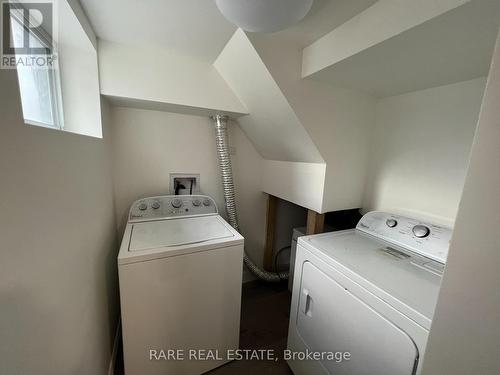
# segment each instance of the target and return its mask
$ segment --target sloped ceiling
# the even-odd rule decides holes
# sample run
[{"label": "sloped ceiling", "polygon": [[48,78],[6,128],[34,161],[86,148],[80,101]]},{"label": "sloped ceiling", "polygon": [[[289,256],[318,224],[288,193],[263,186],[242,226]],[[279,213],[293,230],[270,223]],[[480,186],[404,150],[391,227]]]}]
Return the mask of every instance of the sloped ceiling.
[{"label": "sloped ceiling", "polygon": [[[425,1],[430,9],[426,9],[422,1],[417,9],[422,13],[420,17],[416,17],[414,12],[408,12],[408,5],[402,7],[402,18],[406,20],[406,29],[402,26],[385,31],[386,34],[366,36],[372,23],[383,19],[381,15],[389,12],[374,6],[304,49],[303,58],[303,75],[322,82],[327,82],[337,87],[345,87],[365,91],[378,97],[386,97],[467,80],[487,75],[500,23],[500,0],[455,0],[440,3]],[[361,28],[362,19],[368,19]],[[391,4],[388,0],[379,4]],[[442,5],[438,10],[436,4]]]},{"label": "sloped ceiling", "polygon": [[[303,156],[310,151],[305,145],[313,144],[326,165],[320,212],[361,207],[368,161],[371,131],[374,121],[377,98],[359,87],[354,90],[333,85],[327,80],[317,80],[302,78],[303,66],[303,46],[300,41],[289,37],[288,31],[271,34],[247,33],[238,30],[221,54],[221,65],[218,59],[215,65],[234,91],[248,107],[250,114],[241,118],[248,136],[266,159],[297,161],[310,161]],[[389,44],[398,39],[395,35],[417,32],[422,27],[428,27],[420,35],[419,43],[432,46],[434,32],[433,23],[438,21],[441,32],[435,39],[446,33],[448,17],[460,16],[457,25],[470,22],[466,29],[476,28],[472,39],[466,37],[468,48],[485,50],[487,55],[480,54],[481,65],[487,65],[495,33],[486,32],[486,40],[480,39],[484,30],[498,29],[497,0],[448,0],[437,3],[431,0],[422,1],[418,6],[419,13],[410,11],[399,2],[380,0],[374,7],[365,11],[369,16],[374,9],[378,15],[375,19],[380,22],[379,6],[383,5],[389,13],[403,14],[407,21],[401,20],[390,25],[386,39]],[[368,22],[348,21],[338,28],[342,30],[347,23],[360,32],[344,33],[340,46],[348,50],[354,45],[368,41],[364,48],[381,48],[371,44],[373,24],[368,16]],[[287,165],[280,165],[267,175],[268,179],[280,179],[280,184],[274,186],[273,195],[285,196],[286,186],[302,186],[295,173],[298,169]],[[276,123],[280,123],[282,127],[275,127],[273,122],[260,117],[270,108],[278,108],[268,96],[270,91],[263,81],[279,90],[273,90],[286,100],[288,112],[293,113],[293,122],[283,115],[283,107],[277,111]],[[450,39],[437,53],[438,57],[454,65],[452,69],[460,67],[461,60],[455,65],[453,59],[449,59],[448,48],[461,47]],[[379,79],[396,86],[401,83],[394,69]],[[318,54],[319,58],[340,52],[327,43]],[[274,150],[286,150],[287,145],[294,146],[303,143],[297,154],[273,153]],[[378,78],[370,65],[372,60],[366,59],[362,73]],[[421,63],[418,81],[428,85],[424,69],[431,68]],[[255,70],[249,67],[249,60],[262,63],[266,69]],[[402,76],[412,78],[416,69],[409,69]],[[453,79],[458,81],[471,78],[458,73]],[[378,67],[384,67],[388,63],[379,56]],[[473,16],[476,8],[481,10],[482,17]],[[251,49],[252,57],[241,52],[245,49]],[[255,86],[266,87],[265,92],[260,92]],[[412,5],[417,6],[410,0],[400,0]],[[397,66],[398,71],[405,70],[405,66]],[[279,173],[284,169],[289,169],[290,173]],[[355,52],[356,57],[364,54]],[[304,198],[294,195],[297,200]],[[486,23],[495,27],[485,27]],[[351,44],[351,35],[355,40]]]},{"label": "sloped ceiling", "polygon": [[[203,115],[210,115],[216,112],[222,112],[237,117],[247,112],[211,65],[236,30],[219,12],[213,0],[105,0],[80,0],[98,37],[101,93],[112,99],[114,104]],[[375,2],[375,0],[315,0],[313,7],[307,17],[294,27],[275,34],[297,41],[304,46],[312,42]],[[268,158],[316,161],[322,160],[316,149],[294,142],[277,147],[259,147]],[[283,136],[304,131],[292,125]],[[296,122],[292,112],[288,109],[282,112],[288,114],[290,123]],[[270,92],[278,93],[275,86]],[[286,107],[286,100],[281,100],[282,105]]]},{"label": "sloped ceiling", "polygon": [[368,95],[342,90],[335,90],[318,82],[300,79],[301,58],[300,49],[292,42],[288,42],[283,35],[248,34],[238,29],[213,65],[248,109],[249,114],[239,118],[238,122],[264,159],[288,162],[267,164],[270,173],[266,173],[263,183],[263,190],[274,195],[320,212],[359,207],[361,203],[370,128],[374,113],[374,101]]},{"label": "sloped ceiling", "polygon": [[300,122],[292,108],[264,64],[245,33],[241,30],[237,30],[215,62],[214,66],[247,108],[250,114],[239,118],[240,125],[261,155],[266,159],[286,161],[320,163],[324,161],[308,134]]},{"label": "sloped ceiling", "polygon": [[[367,163],[371,126],[373,122],[376,99],[371,95],[302,77],[302,50],[317,39],[336,28],[340,28],[350,19],[374,4],[398,4],[389,0],[315,0],[313,10],[305,19],[292,28],[274,34],[250,34],[234,28],[218,12],[213,1],[201,3],[197,0],[165,0],[151,3],[137,0],[110,0],[104,5],[96,0],[82,0],[100,39],[123,45],[140,45],[142,49],[157,49],[181,56],[191,56],[206,66],[213,66],[244,106],[239,112],[249,112],[239,118],[239,123],[269,167],[262,189],[270,188],[274,194],[304,206],[323,212],[357,207],[361,207]],[[146,69],[144,76],[151,76],[151,85],[158,98],[165,96],[165,90],[178,94],[178,88],[186,89],[181,83],[174,88],[154,79],[162,74],[152,74]],[[159,72],[166,71],[166,81],[183,69],[189,77],[189,68],[168,69],[160,63],[157,68]],[[313,201],[301,193],[310,191],[311,184],[316,195]],[[362,36],[369,39],[370,25],[354,25],[368,29]],[[470,0],[445,0],[447,4],[462,3]],[[421,3],[431,7],[435,5],[433,0],[426,0]],[[208,90],[203,95],[205,99],[214,92]],[[149,92],[141,99],[152,100]],[[113,71],[114,61],[109,61],[109,67]],[[191,105],[182,101],[178,105]],[[137,84],[144,85],[140,78]]]},{"label": "sloped ceiling", "polygon": [[335,88],[327,84],[311,80],[301,78],[301,48],[294,42],[274,34],[253,34],[248,36],[252,44],[283,94],[287,99],[305,130],[320,152],[326,164],[326,169],[321,212],[360,207],[362,198],[367,161],[371,127],[374,119],[375,98],[360,92]]}]

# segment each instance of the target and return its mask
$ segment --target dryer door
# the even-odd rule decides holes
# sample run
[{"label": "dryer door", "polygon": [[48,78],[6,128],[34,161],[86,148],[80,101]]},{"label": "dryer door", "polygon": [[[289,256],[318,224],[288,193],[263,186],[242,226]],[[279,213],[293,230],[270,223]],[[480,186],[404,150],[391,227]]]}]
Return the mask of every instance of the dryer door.
[{"label": "dryer door", "polygon": [[307,346],[313,351],[326,352],[350,352],[350,359],[339,362],[323,360],[322,364],[329,373],[337,375],[409,375],[415,373],[418,360],[418,350],[412,339],[408,335],[351,293],[345,288],[309,262],[304,262],[303,267],[297,321],[297,330]]}]

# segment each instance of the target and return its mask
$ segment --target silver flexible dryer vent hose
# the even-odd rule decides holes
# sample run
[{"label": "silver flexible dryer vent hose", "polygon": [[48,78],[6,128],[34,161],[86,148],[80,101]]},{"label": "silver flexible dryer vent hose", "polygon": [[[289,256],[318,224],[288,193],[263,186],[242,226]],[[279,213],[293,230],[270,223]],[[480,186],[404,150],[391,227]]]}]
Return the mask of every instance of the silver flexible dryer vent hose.
[{"label": "silver flexible dryer vent hose", "polygon": [[[222,179],[222,183],[226,209],[229,223],[235,230],[239,231],[235,195],[231,162],[228,143],[227,128],[228,116],[217,115],[212,118],[215,124],[216,144],[219,166]],[[251,272],[260,279],[269,282],[278,282],[288,278],[288,272],[275,273],[262,270],[251,260],[245,250],[244,255],[244,262]]]}]

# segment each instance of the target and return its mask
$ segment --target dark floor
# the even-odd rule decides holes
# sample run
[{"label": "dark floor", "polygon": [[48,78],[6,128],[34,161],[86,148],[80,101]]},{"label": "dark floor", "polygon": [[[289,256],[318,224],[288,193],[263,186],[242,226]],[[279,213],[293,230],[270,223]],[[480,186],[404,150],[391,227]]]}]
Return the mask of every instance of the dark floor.
[{"label": "dark floor", "polygon": [[[290,301],[290,294],[287,288],[287,283],[276,284],[255,281],[243,284],[240,336],[240,349],[272,349],[277,357],[282,357],[283,351],[286,347],[289,317]],[[211,375],[223,375],[236,374],[240,375],[255,374],[293,374],[284,360],[280,358],[277,362],[271,361],[248,360],[234,361],[207,373]]]},{"label": "dark floor", "polygon": [[[243,284],[240,335],[240,349],[256,349],[273,350],[278,360],[274,361],[248,360],[234,361],[206,373],[212,375],[227,375],[274,374],[278,375],[293,374],[281,357],[286,346],[291,296],[287,289],[287,282],[277,284],[254,281]],[[115,375],[123,375],[123,362],[120,348]]]}]

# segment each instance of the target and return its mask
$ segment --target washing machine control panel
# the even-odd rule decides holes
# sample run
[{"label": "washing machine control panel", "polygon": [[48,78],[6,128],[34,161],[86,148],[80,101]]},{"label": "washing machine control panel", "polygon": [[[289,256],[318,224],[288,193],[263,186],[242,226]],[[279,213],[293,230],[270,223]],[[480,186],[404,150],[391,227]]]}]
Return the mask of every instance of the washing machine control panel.
[{"label": "washing machine control panel", "polygon": [[188,216],[192,216],[212,214],[217,214],[218,210],[215,201],[210,197],[202,195],[170,195],[168,196],[159,196],[140,199],[134,202],[131,207],[129,213],[129,222],[166,219],[166,218]]},{"label": "washing machine control panel", "polygon": [[447,258],[449,245],[451,239],[452,231],[450,228],[428,223],[415,219],[399,215],[376,211],[365,214],[357,224],[357,229],[403,247],[423,256],[444,264]]}]

